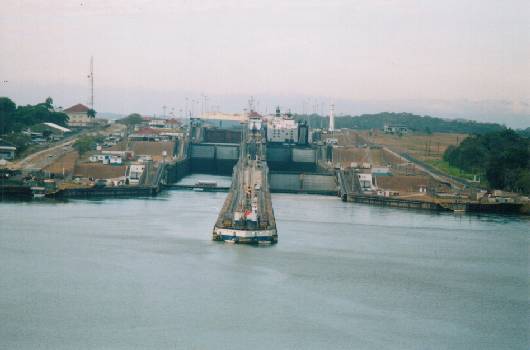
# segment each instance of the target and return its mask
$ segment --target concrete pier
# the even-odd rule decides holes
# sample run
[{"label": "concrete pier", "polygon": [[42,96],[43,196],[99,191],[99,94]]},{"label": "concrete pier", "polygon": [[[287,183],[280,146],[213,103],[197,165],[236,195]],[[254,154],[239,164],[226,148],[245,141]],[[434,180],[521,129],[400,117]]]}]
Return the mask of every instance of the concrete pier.
[{"label": "concrete pier", "polygon": [[278,239],[274,214],[272,207],[268,177],[268,168],[266,160],[266,144],[260,130],[252,130],[245,133],[238,162],[234,168],[232,185],[214,227],[212,236],[212,240],[234,243],[276,243]]}]

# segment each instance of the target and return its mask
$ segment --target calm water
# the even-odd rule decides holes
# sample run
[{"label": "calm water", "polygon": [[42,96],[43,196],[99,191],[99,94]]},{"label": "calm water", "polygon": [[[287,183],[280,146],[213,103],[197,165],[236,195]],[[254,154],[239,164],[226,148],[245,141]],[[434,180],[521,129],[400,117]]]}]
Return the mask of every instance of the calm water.
[{"label": "calm water", "polygon": [[528,349],[528,220],[512,217],[435,214],[380,208],[341,202],[337,198],[305,195],[273,195],[280,240],[278,245],[267,247],[234,246],[210,241],[210,232],[226,194],[172,191],[155,198],[141,199],[73,200],[66,202],[0,203],[0,349],[273,349]]}]

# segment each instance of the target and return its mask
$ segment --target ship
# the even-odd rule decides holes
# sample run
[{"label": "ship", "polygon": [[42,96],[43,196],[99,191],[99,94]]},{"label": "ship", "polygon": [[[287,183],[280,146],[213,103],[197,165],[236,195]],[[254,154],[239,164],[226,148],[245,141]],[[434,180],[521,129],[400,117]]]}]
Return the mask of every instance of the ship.
[{"label": "ship", "polygon": [[250,121],[248,131],[241,142],[239,162],[234,166],[232,185],[213,229],[212,237],[213,241],[222,241],[230,243],[273,244],[279,242],[274,214],[272,207],[268,179],[268,168],[265,158],[266,152],[262,134],[260,130],[261,124]]}]

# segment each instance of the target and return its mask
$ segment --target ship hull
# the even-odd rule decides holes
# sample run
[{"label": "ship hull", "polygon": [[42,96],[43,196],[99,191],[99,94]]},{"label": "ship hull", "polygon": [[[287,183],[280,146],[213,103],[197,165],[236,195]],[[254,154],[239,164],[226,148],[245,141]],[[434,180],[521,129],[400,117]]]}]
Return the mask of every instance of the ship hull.
[{"label": "ship hull", "polygon": [[215,241],[222,241],[231,243],[246,244],[274,244],[278,242],[278,237],[276,229],[260,230],[248,230],[234,229],[214,227],[212,238]]}]

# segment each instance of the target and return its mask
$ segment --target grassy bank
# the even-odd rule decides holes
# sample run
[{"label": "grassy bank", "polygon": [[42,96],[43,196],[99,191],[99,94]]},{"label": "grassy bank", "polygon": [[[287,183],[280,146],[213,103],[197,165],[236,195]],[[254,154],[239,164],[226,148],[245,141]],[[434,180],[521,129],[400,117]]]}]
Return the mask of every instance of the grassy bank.
[{"label": "grassy bank", "polygon": [[[469,173],[464,171],[459,168],[452,166],[447,162],[442,160],[428,160],[426,162],[441,171],[447,174],[452,176],[459,177],[469,180],[473,180],[475,174]],[[483,183],[482,180],[482,175],[481,178],[481,184]]]}]

